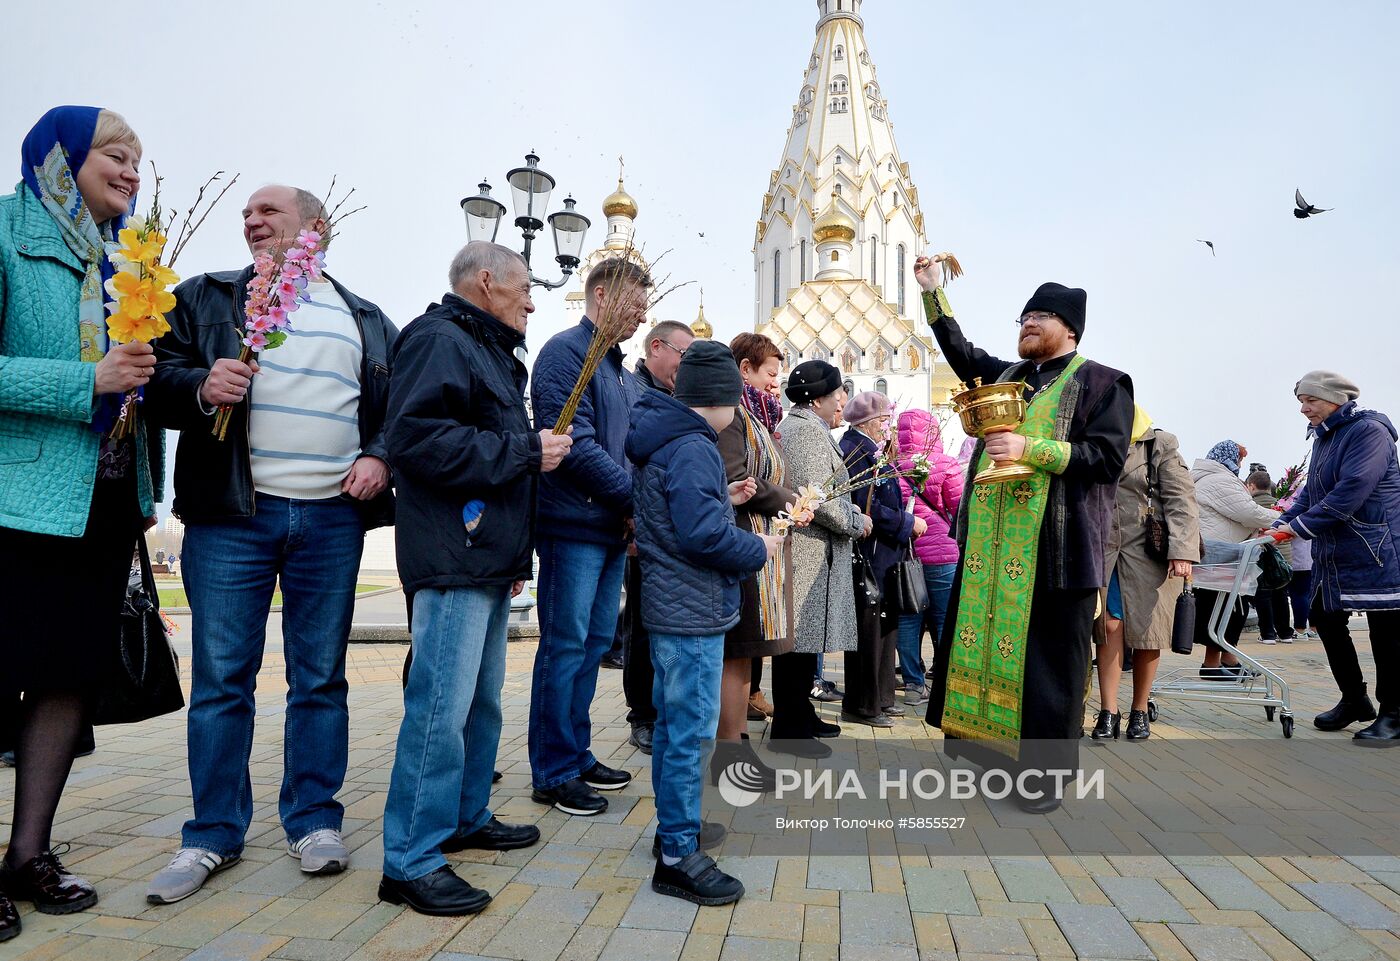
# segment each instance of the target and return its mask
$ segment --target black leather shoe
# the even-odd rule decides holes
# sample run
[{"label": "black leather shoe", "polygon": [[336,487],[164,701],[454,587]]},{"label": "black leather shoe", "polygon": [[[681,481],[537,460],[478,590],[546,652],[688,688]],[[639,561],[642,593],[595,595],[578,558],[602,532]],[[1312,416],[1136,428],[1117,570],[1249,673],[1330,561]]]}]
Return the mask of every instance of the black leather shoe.
[{"label": "black leather shoe", "polygon": [[1400,707],[1383,707],[1378,717],[1372,724],[1353,735],[1353,739],[1359,746],[1376,747],[1400,747]]},{"label": "black leather shoe", "polygon": [[1111,739],[1118,740],[1120,733],[1121,713],[1111,713],[1105,709],[1101,709],[1098,713],[1096,724],[1089,737],[1096,741],[1101,741]]},{"label": "black leather shoe", "polygon": [[649,756],[652,754],[653,747],[654,725],[648,724],[633,724],[627,741],[643,753]]},{"label": "black leather shoe", "polygon": [[493,784],[498,783],[502,780],[503,776],[502,772],[498,771],[493,771],[492,782]]},{"label": "black leather shoe", "polygon": [[658,893],[684,899],[702,905],[721,905],[735,902],[744,894],[744,886],[739,880],[723,872],[709,856],[697,850],[674,865],[668,866],[658,857],[651,887]]},{"label": "black leather shoe", "polygon": [[787,754],[802,758],[817,759],[827,758],[832,754],[832,750],[829,746],[814,738],[799,738],[775,739],[769,738],[769,749],[775,752]]},{"label": "black leather shoe", "polygon": [[613,669],[620,670],[624,668],[625,664],[622,655],[618,654],[605,654],[600,662],[600,667],[607,669]]},{"label": "black leather shoe", "polygon": [[406,905],[418,913],[439,916],[460,916],[478,913],[490,903],[492,897],[488,892],[474,887],[456,875],[450,866],[444,866],[425,876],[409,881],[399,881],[383,876],[377,892],[380,900],[392,904]]},{"label": "black leather shoe", "polygon": [[1,892],[0,895],[0,943],[4,942],[16,937],[20,934],[22,927],[18,911],[13,902]]},{"label": "black leather shoe", "polygon": [[776,771],[767,765],[758,757],[751,744],[747,734],[741,734],[741,740],[737,742],[718,741],[710,760],[710,783],[717,787],[721,773],[735,764],[742,766],[730,771],[730,778],[748,789],[762,793],[770,793],[776,789]]},{"label": "black leather shoe", "polygon": [[1344,694],[1338,704],[1330,710],[1316,716],[1313,723],[1317,729],[1325,731],[1339,731],[1357,721],[1374,721],[1377,717],[1376,708],[1367,694],[1365,684],[1359,691],[1351,695]]},{"label": "black leather shoe", "polygon": [[54,850],[49,850],[16,868],[9,865],[8,860],[0,865],[0,889],[13,900],[27,900],[33,902],[36,909],[44,914],[64,915],[82,911],[96,904],[99,896],[91,884],[71,874],[63,866]]},{"label": "black leather shoe", "polygon": [[[702,821],[701,829],[697,841],[698,846],[700,850],[709,850],[722,844],[727,832],[724,825],[714,822]],[[661,850],[660,836],[654,835],[651,855],[655,858],[659,858]]]},{"label": "black leather shoe", "polygon": [[897,703],[892,705],[882,708],[883,713],[889,717],[905,717],[906,711],[903,705]]},{"label": "black leather shoe", "polygon": [[628,771],[610,768],[598,761],[592,768],[582,774],[582,780],[589,786],[596,790],[620,790],[628,786],[633,781],[633,775]]},{"label": "black leather shoe", "polygon": [[840,716],[842,721],[867,725],[874,728],[891,728],[895,725],[883,712],[872,716],[843,711]]},{"label": "black leather shoe", "polygon": [[1146,711],[1130,710],[1126,736],[1129,741],[1145,740],[1150,737],[1150,725]]},{"label": "black leather shoe", "polygon": [[601,813],[607,809],[609,802],[581,779],[575,778],[547,790],[532,789],[532,798],[535,802],[550,805],[565,813],[576,816],[593,816]]},{"label": "black leather shoe", "polygon": [[537,843],[540,838],[540,831],[535,825],[506,825],[493,816],[487,824],[473,832],[455,835],[442,844],[440,849],[444,854],[469,849],[503,851],[527,847]]},{"label": "black leather shoe", "polygon": [[813,735],[818,738],[832,738],[840,736],[842,729],[838,724],[827,722],[819,718],[814,723],[812,727]]},{"label": "black leather shoe", "polygon": [[1040,815],[1048,815],[1061,807],[1062,799],[1046,793],[1044,797],[1038,798],[1028,798],[1017,795],[1014,798],[1017,808],[1026,813]]}]

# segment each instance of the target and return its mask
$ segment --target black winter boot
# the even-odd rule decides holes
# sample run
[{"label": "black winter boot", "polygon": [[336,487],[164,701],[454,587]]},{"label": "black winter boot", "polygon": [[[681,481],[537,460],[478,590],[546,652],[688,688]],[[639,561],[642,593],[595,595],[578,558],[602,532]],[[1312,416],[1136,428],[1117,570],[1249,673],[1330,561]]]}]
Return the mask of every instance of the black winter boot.
[{"label": "black winter boot", "polygon": [[1352,739],[1360,746],[1375,747],[1400,747],[1400,705],[1382,705],[1379,716],[1373,723],[1355,734]]},{"label": "black winter boot", "polygon": [[1316,716],[1313,723],[1317,729],[1325,731],[1340,731],[1356,721],[1371,721],[1377,719],[1377,712],[1366,692],[1366,687],[1363,683],[1358,693],[1351,695],[1344,694],[1338,704],[1332,709]]}]

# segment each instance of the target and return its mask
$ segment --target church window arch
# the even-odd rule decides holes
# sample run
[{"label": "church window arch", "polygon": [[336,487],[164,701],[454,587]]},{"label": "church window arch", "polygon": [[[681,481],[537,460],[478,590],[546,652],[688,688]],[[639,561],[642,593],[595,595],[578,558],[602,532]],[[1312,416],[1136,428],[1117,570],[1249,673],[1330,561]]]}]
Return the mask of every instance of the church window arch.
[{"label": "church window arch", "polygon": [[799,247],[800,263],[799,282],[805,282],[807,279],[807,241],[805,237],[800,240]]},{"label": "church window arch", "polygon": [[868,97],[878,101],[880,98],[879,84],[874,81],[870,81],[865,86],[865,91]]},{"label": "church window arch", "polygon": [[842,184],[838,182],[834,185],[833,189],[835,194],[839,196],[843,193]]},{"label": "church window arch", "polygon": [[843,382],[842,386],[849,397],[853,397],[856,392],[854,381],[847,377]]},{"label": "church window arch", "polygon": [[804,106],[811,104],[815,95],[815,91],[814,87],[810,85],[805,85],[800,96],[800,101]]},{"label": "church window arch", "polygon": [[[896,251],[897,291],[897,309],[900,314],[904,316],[906,309],[906,249],[904,244],[898,244]],[[917,349],[911,347],[912,355],[915,359],[912,365],[917,366]]]},{"label": "church window arch", "polygon": [[873,287],[877,282],[878,246],[878,238],[874,236],[870,236],[870,272],[868,280]]},{"label": "church window arch", "polygon": [[780,294],[781,288],[781,249],[775,249],[773,253],[773,276],[772,299],[772,306],[775,310],[781,306]]},{"label": "church window arch", "polygon": [[838,61],[844,60],[844,46],[839,44],[835,48],[834,59]]},{"label": "church window arch", "polygon": [[888,396],[888,383],[886,378],[880,377],[875,382],[875,390],[880,393]]},{"label": "church window arch", "polygon": [[862,50],[859,58],[862,65],[871,66],[871,61],[867,50]]},{"label": "church window arch", "polygon": [[844,94],[849,92],[849,84],[846,75],[838,75],[831,81],[830,88],[830,92],[834,94]]}]

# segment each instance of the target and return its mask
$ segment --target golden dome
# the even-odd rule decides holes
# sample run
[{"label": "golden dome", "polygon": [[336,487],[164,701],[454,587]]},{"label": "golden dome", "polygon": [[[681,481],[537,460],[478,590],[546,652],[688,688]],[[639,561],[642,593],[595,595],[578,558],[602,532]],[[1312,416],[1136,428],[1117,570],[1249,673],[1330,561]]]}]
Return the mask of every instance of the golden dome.
[{"label": "golden dome", "polygon": [[842,212],[834,203],[813,224],[813,240],[818,244],[833,240],[841,240],[849,243],[855,240],[856,233],[854,221]]},{"label": "golden dome", "polygon": [[713,339],[713,329],[711,325],[705,317],[703,310],[703,300],[701,300],[696,320],[690,326],[692,331],[696,338],[705,339]]},{"label": "golden dome", "polygon": [[608,196],[603,202],[602,208],[605,216],[609,217],[617,215],[622,215],[632,219],[637,218],[638,210],[636,202],[624,189],[622,179],[619,178],[617,191]]}]

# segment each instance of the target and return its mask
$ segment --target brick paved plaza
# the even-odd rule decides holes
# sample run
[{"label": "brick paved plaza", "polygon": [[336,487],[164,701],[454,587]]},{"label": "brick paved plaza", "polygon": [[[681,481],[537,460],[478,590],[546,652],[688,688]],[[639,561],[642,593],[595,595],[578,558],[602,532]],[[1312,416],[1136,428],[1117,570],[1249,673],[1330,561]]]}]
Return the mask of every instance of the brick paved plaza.
[{"label": "brick paved plaza", "polygon": [[[65,863],[97,884],[102,899],[95,910],[58,918],[25,911],[23,936],[0,947],[0,960],[298,959],[308,961],[500,958],[528,961],[779,961],[1010,959],[1018,957],[1250,961],[1400,959],[1400,865],[1395,838],[1381,839],[1370,857],[1072,856],[1056,829],[1065,814],[1037,820],[1030,830],[1044,857],[890,855],[854,858],[720,857],[721,865],[744,880],[748,893],[737,905],[708,909],[653,894],[648,886],[653,813],[647,758],[628,747],[619,671],[603,671],[594,708],[595,750],[605,762],[639,774],[599,818],[573,819],[531,802],[525,741],[533,642],[511,643],[496,812],[506,821],[538,823],[544,840],[529,850],[451,856],[464,876],[496,896],[486,912],[470,919],[428,918],[376,901],[382,851],[381,818],[401,707],[399,679],[405,648],[398,644],[352,644],[350,773],[342,796],[354,865],[344,875],[307,879],[286,852],[275,809],[281,770],[282,660],[275,617],[259,686],[260,716],[252,767],[258,806],[242,864],[214,877],[202,892],[174,906],[152,907],[144,901],[147,882],[177,847],[180,825],[189,813],[183,714],[131,727],[98,729],[96,754],[77,762],[55,829],[55,841],[73,844]],[[1155,738],[1281,738],[1258,707],[1163,702]],[[1264,650],[1292,681],[1298,739],[1343,737],[1314,732],[1310,717],[1337,697],[1318,641],[1262,649],[1248,633],[1250,652]],[[846,726],[851,737],[911,741],[932,733],[912,713],[889,732]],[[13,771],[0,770],[0,822],[8,823],[13,799]],[[188,617],[182,617],[178,640],[188,678]],[[1123,741],[1097,750],[1131,752],[1136,746]],[[1167,653],[1164,668],[1189,663]]]}]

